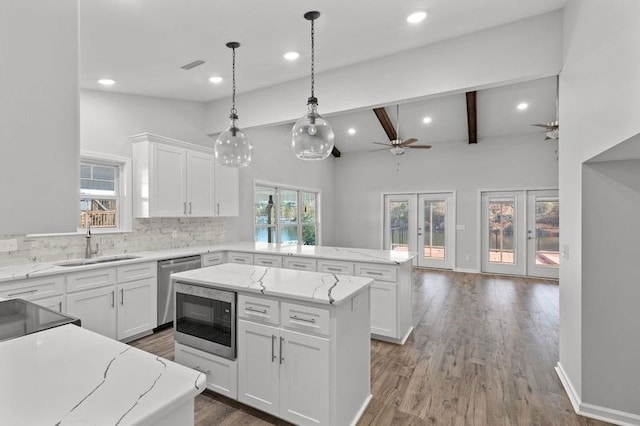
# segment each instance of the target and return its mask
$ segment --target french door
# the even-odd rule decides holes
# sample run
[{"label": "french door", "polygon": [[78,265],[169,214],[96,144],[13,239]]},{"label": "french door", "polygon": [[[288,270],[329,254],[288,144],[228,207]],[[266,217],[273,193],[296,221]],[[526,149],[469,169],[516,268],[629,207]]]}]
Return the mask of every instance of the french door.
[{"label": "french door", "polygon": [[384,250],[415,251],[418,255],[414,264],[423,267],[451,269],[455,268],[455,200],[454,193],[416,193],[412,194],[390,194],[384,196]]},{"label": "french door", "polygon": [[559,266],[558,228],[559,208],[557,191],[508,191],[506,192],[483,192],[481,198],[481,219],[482,271],[492,273],[535,276],[553,278],[558,278]]}]

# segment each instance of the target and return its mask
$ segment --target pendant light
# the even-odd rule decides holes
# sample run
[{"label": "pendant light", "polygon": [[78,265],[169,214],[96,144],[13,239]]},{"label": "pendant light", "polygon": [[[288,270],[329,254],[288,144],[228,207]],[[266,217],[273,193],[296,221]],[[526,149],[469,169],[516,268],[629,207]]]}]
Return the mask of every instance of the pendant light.
[{"label": "pendant light", "polygon": [[219,163],[224,166],[231,167],[245,167],[251,163],[253,147],[251,142],[241,130],[237,126],[238,117],[235,105],[235,94],[236,90],[235,73],[235,59],[236,55],[235,50],[240,47],[240,43],[236,42],[230,42],[225,45],[232,50],[232,106],[229,118],[230,122],[229,128],[223,132],[217,137],[215,145],[215,155]]},{"label": "pendant light", "polygon": [[327,121],[318,114],[317,109],[318,101],[314,93],[314,56],[315,52],[314,39],[314,22],[321,14],[316,11],[311,11],[304,14],[304,18],[311,21],[311,95],[308,99],[308,112],[294,124],[291,134],[291,150],[296,157],[303,160],[322,160],[327,158],[331,153],[334,147],[335,135],[331,126]]}]

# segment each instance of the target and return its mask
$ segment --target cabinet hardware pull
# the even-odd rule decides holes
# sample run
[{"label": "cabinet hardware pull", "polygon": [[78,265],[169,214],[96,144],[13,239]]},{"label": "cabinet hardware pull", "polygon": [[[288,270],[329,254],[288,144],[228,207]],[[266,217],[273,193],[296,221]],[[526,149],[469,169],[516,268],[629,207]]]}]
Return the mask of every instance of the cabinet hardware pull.
[{"label": "cabinet hardware pull", "polygon": [[331,267],[327,267],[327,270],[337,272],[341,272],[341,269],[339,268]]},{"label": "cabinet hardware pull", "polygon": [[310,318],[310,319],[299,317],[296,315],[292,315],[291,317],[290,315],[290,319],[306,322],[314,324],[316,323],[315,318]]},{"label": "cabinet hardware pull", "polygon": [[187,213],[187,203],[185,200],[183,203],[183,214],[186,215]]},{"label": "cabinet hardware pull", "polygon": [[383,274],[384,273],[371,271],[367,271],[365,272],[369,275],[382,276]]},{"label": "cabinet hardware pull", "polygon": [[250,307],[246,307],[245,310],[251,312],[259,313],[263,314],[267,314],[267,309],[261,310],[262,309],[258,309],[248,306]]},{"label": "cabinet hardware pull", "polygon": [[192,203],[190,200],[189,205],[189,214],[192,214]]},{"label": "cabinet hardware pull", "polygon": [[272,335],[272,362],[275,362],[277,358],[275,354],[275,346],[276,336],[274,335]]},{"label": "cabinet hardware pull", "polygon": [[215,214],[220,215],[220,203],[217,203],[217,213]]},{"label": "cabinet hardware pull", "polygon": [[297,263],[292,263],[291,265],[297,267],[304,268],[308,265]]},{"label": "cabinet hardware pull", "polygon": [[282,337],[280,337],[280,346],[279,350],[280,354],[280,364],[282,364],[285,359],[284,360],[283,353],[283,348],[284,338]]},{"label": "cabinet hardware pull", "polygon": [[113,309],[115,306],[115,290],[111,292],[112,297],[112,301],[111,306]]},{"label": "cabinet hardware pull", "polygon": [[13,293],[8,294],[7,296],[10,297],[19,295],[32,294],[38,292],[38,289],[34,289],[32,290],[24,291]]},{"label": "cabinet hardware pull", "polygon": [[263,264],[268,265],[272,265],[273,263],[272,261],[264,260],[260,260],[260,263]]},{"label": "cabinet hardware pull", "polygon": [[59,312],[62,313],[62,301],[59,301],[58,306],[59,304]]},{"label": "cabinet hardware pull", "polygon": [[120,290],[121,296],[121,305],[124,306],[124,289],[122,289]]},{"label": "cabinet hardware pull", "polygon": [[198,366],[192,368],[206,375],[208,375],[212,372],[209,370],[206,371],[204,370]]}]

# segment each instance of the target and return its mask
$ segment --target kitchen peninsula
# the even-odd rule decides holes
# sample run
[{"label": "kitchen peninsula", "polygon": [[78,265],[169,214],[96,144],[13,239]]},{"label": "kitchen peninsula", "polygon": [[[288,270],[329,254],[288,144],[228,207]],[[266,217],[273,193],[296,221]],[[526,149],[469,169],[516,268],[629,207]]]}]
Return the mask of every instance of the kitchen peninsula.
[{"label": "kitchen peninsula", "polygon": [[[343,275],[330,272],[313,272],[271,267],[227,263],[171,275],[176,294],[175,361],[207,373],[207,388],[295,424],[306,425],[338,425],[355,424],[370,401],[370,292],[371,278]],[[217,329],[230,329],[227,344],[232,350],[219,357],[215,348],[211,351],[206,349],[210,343],[223,341],[197,325],[203,322],[219,322]],[[235,296],[223,303],[221,294],[230,292]],[[218,314],[220,310],[231,313],[231,317]],[[184,340],[180,339],[182,332],[189,334]]]}]

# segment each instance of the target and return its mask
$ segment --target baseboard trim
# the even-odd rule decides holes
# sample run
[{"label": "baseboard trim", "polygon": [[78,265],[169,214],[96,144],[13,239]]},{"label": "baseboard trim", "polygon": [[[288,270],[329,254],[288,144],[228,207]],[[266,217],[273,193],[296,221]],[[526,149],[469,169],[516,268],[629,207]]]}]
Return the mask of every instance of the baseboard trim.
[{"label": "baseboard trim", "polygon": [[355,426],[364,413],[370,402],[372,398],[372,394],[369,394],[356,414],[353,420],[350,424],[351,426]]},{"label": "baseboard trim", "polygon": [[471,268],[460,268],[456,267],[455,269],[454,267],[454,272],[471,273],[479,273],[481,272],[477,269]]},{"label": "baseboard trim", "polygon": [[640,425],[640,415],[617,410],[582,402],[580,397],[567,375],[559,361],[555,369],[559,377],[576,413],[583,416],[596,419],[623,426],[636,426]]}]

